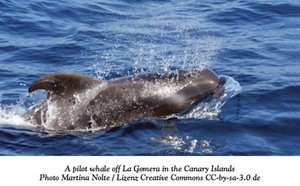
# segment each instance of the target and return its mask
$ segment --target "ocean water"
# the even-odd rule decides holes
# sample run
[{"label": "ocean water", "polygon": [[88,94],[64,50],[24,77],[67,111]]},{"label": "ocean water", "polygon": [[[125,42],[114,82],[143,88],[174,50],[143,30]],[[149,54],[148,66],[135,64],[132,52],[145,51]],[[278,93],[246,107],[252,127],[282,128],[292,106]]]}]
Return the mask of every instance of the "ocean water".
[{"label": "ocean water", "polygon": [[[51,1],[47,0],[0,0],[0,155],[300,155],[300,2],[293,0],[274,1],[260,0],[255,1],[245,0],[189,0],[185,1],[169,0],[155,0],[151,1],[135,0],[92,0],[88,1],[70,0]],[[37,78],[48,73],[65,71],[76,72],[107,80],[134,74],[162,72],[171,72],[177,69],[199,68],[205,66],[213,69],[217,74],[227,77],[226,88],[227,98],[216,102],[212,107],[197,107],[190,113],[183,116],[166,119],[158,118],[145,119],[107,130],[67,133],[58,133],[40,128],[24,122],[21,117],[29,108],[44,99],[46,92],[40,91],[29,94],[27,90],[30,84]]]}]

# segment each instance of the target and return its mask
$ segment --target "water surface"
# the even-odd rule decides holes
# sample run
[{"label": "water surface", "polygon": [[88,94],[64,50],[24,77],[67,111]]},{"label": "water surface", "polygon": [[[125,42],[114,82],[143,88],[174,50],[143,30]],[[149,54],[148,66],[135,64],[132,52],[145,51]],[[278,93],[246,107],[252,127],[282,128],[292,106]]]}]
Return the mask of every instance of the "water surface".
[{"label": "water surface", "polygon": [[[159,0],[147,1],[106,0],[100,1],[59,0],[54,2],[47,0],[29,0],[25,1],[7,0],[0,2],[0,147],[0,155],[300,155],[300,83],[299,79],[300,65],[300,3],[292,0],[278,1],[261,0],[257,1],[243,0],[219,1],[198,0],[178,1]],[[177,69],[186,69],[207,66],[218,74],[230,77],[241,85],[243,91],[231,98],[216,112],[199,110],[183,117],[173,118],[166,122],[159,119],[144,120],[106,131],[84,133],[60,134],[49,132],[24,123],[19,116],[46,96],[44,92],[38,92],[28,95],[27,87],[38,77],[51,72],[72,71],[107,80],[133,74],[155,72],[170,72]],[[233,91],[237,90],[233,82],[227,86],[234,86]]]}]

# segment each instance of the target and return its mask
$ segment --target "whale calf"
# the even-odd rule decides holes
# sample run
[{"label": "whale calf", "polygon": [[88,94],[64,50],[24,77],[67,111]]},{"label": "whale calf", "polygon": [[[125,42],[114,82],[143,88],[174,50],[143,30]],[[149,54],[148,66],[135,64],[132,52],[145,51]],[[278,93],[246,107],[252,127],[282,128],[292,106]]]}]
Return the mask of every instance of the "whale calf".
[{"label": "whale calf", "polygon": [[29,86],[28,91],[30,93],[39,89],[47,90],[47,98],[40,103],[34,106],[26,113],[22,117],[27,121],[33,124],[46,127],[48,129],[58,130],[62,131],[69,130],[105,129],[126,124],[146,117],[161,117],[188,111],[187,110],[195,103],[207,100],[211,98],[221,96],[224,91],[223,85],[225,80],[219,77],[211,70],[207,68],[200,69],[194,69],[187,71],[179,71],[172,73],[166,73],[144,74],[133,76],[129,76],[107,81],[75,73],[66,73],[62,72],[49,74],[41,77],[36,80]]}]

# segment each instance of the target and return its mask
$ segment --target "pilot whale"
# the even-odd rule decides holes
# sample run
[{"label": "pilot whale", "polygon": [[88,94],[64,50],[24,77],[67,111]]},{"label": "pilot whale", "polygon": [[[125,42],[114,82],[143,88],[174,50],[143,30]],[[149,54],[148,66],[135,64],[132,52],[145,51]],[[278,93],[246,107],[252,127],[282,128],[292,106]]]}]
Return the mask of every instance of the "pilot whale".
[{"label": "pilot whale", "polygon": [[29,109],[29,111],[22,116],[27,122],[50,129],[63,131],[68,130],[76,130],[105,129],[126,124],[147,117],[162,117],[187,111],[195,103],[211,99],[222,95],[224,91],[224,79],[219,77],[211,70],[207,68],[200,69],[194,69],[187,71],[179,71],[172,73],[166,73],[144,74],[124,77],[112,80],[106,81],[80,74],[63,72],[48,74],[37,79],[29,86],[28,91],[30,93],[39,89],[47,90],[47,98],[40,103]]}]

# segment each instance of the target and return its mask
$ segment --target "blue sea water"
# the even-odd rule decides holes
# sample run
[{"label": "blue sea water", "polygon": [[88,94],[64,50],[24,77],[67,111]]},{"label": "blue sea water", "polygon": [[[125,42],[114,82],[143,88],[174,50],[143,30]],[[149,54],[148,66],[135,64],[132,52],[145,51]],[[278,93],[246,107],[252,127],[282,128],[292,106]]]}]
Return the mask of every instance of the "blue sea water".
[{"label": "blue sea water", "polygon": [[[295,0],[272,1],[262,0],[253,1],[247,0],[189,0],[185,1],[173,0],[92,0],[88,1],[70,0],[0,0],[0,155],[300,155],[300,39],[300,2]],[[238,94],[228,99],[224,105],[216,111],[197,110],[189,115],[170,119],[166,121],[156,118],[141,121],[104,131],[61,134],[47,131],[29,124],[25,124],[20,117],[24,112],[44,98],[46,92],[27,93],[28,86],[37,78],[48,73],[62,71],[76,72],[107,80],[133,74],[157,72],[170,72],[176,69],[187,69],[201,66],[208,66],[218,74],[227,76],[233,81],[226,86],[233,88]],[[240,92],[238,82],[242,88]]]}]

